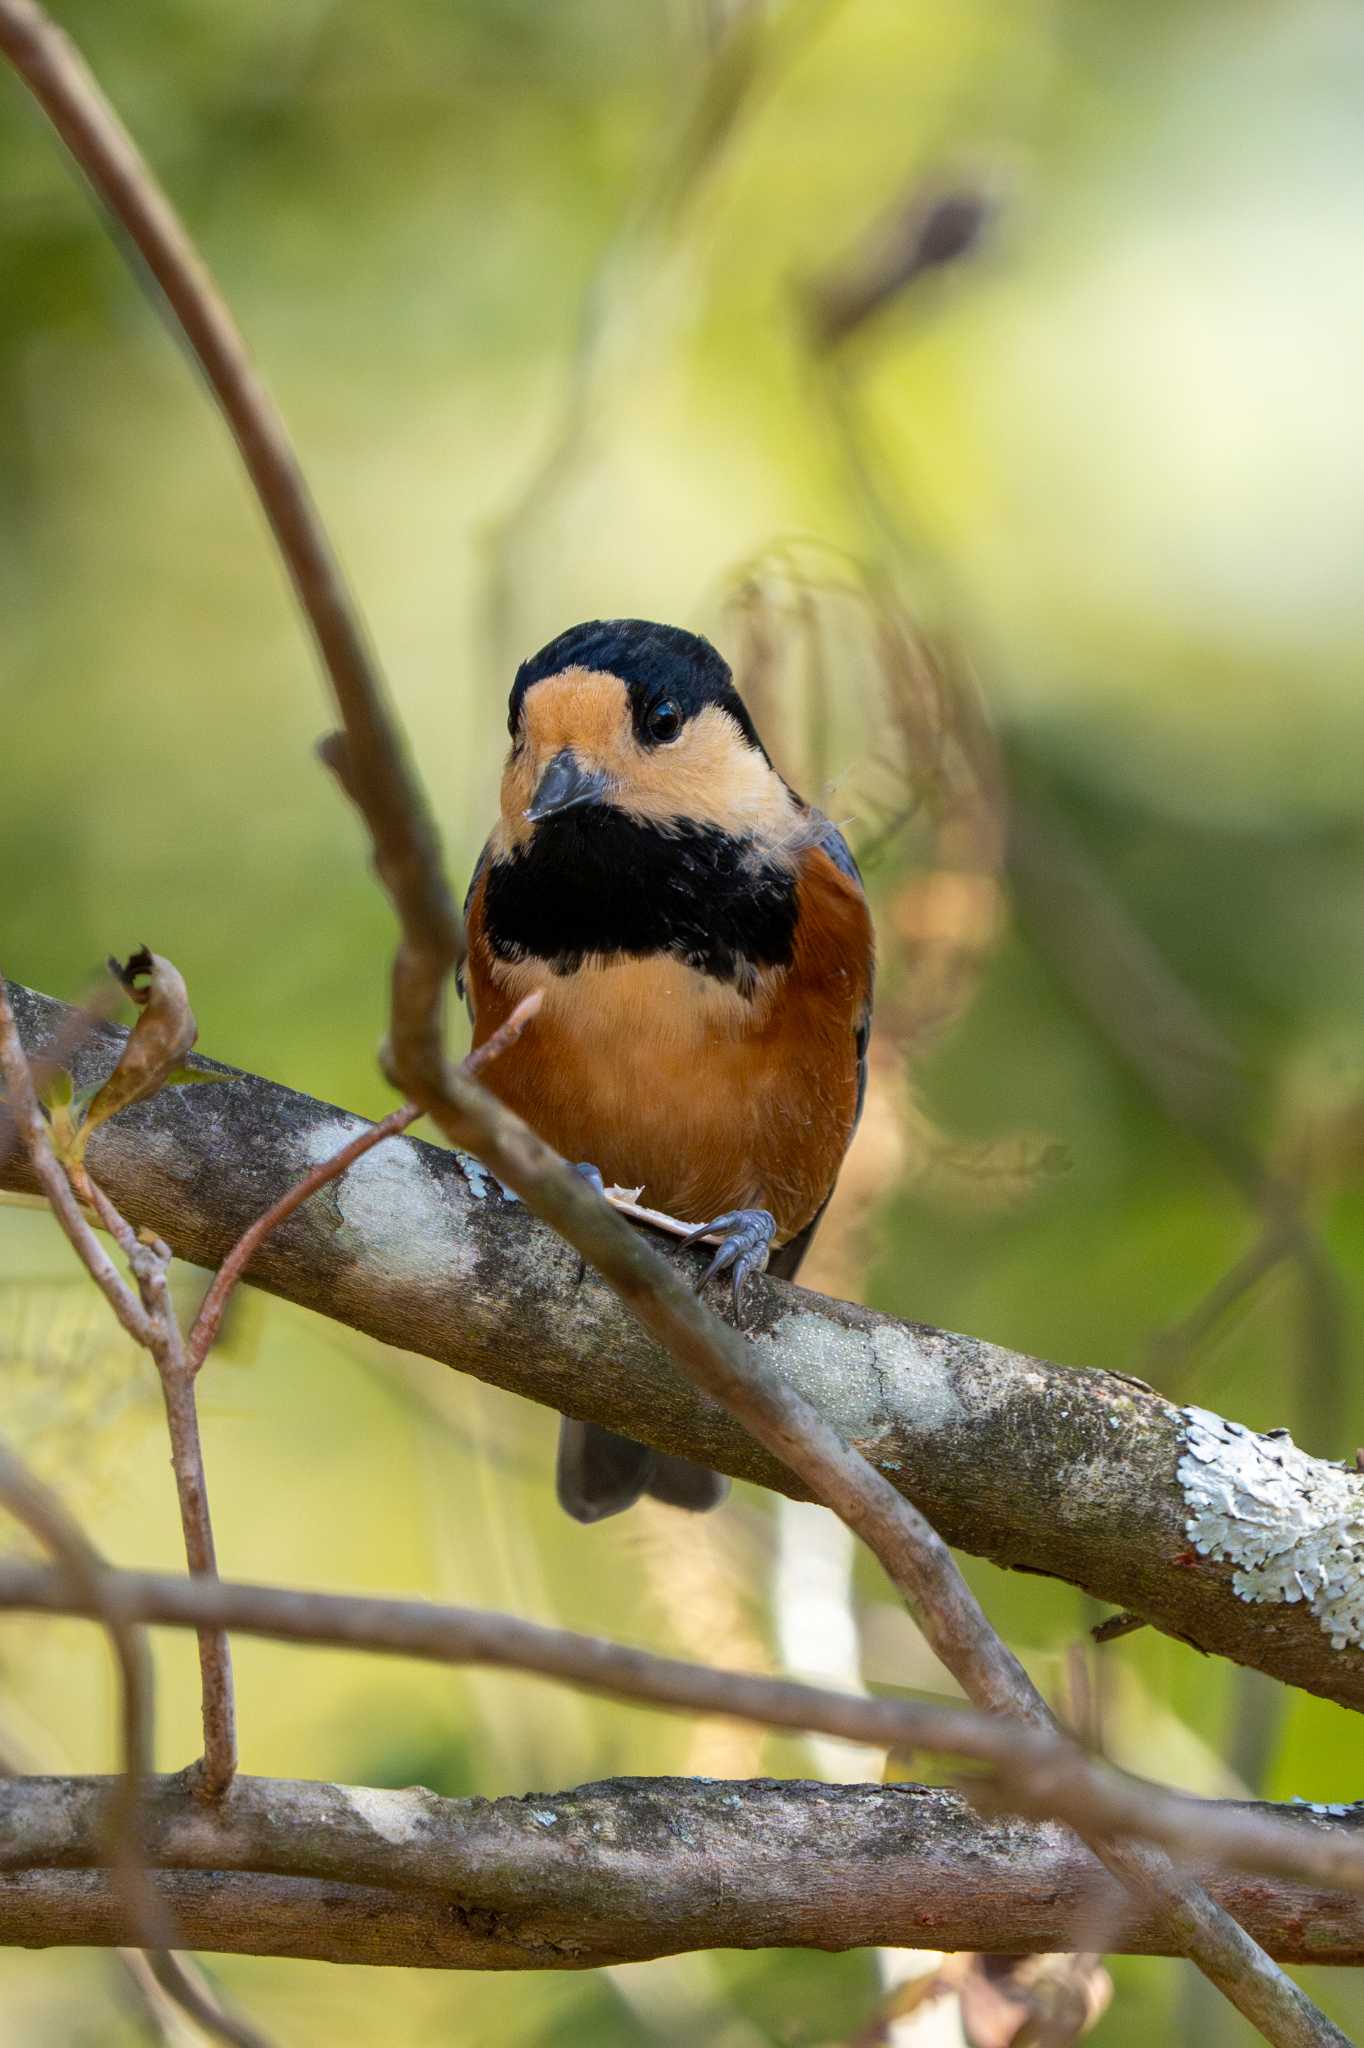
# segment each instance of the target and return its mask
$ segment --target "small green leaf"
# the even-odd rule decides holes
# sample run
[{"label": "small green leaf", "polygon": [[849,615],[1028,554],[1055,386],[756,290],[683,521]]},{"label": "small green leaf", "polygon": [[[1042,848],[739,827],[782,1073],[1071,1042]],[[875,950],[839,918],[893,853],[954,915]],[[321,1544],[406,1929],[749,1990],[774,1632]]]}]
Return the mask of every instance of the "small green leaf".
[{"label": "small green leaf", "polygon": [[74,1092],[72,1075],[64,1068],[56,1068],[43,1088],[40,1097],[43,1106],[50,1112],[59,1109],[68,1109],[72,1105]]},{"label": "small green leaf", "polygon": [[52,1144],[59,1158],[70,1159],[78,1154],[77,1119],[73,1109],[74,1093],[72,1076],[66,1069],[58,1068],[52,1071],[40,1090],[40,1101],[47,1115]]},{"label": "small green leaf", "polygon": [[237,1078],[233,1075],[197,1070],[184,1065],[176,1068],[166,1076],[165,1085],[177,1085],[224,1083]]}]

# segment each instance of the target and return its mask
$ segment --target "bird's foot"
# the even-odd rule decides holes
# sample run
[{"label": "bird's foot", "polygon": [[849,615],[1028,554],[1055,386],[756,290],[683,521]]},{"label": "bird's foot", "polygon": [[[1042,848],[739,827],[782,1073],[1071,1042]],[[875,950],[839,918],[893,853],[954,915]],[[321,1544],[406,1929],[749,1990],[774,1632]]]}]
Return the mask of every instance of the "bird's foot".
[{"label": "bird's foot", "polygon": [[606,1191],[602,1174],[596,1166],[588,1162],[577,1162],[573,1169],[599,1196],[606,1197]]},{"label": "bird's foot", "polygon": [[699,1293],[715,1275],[731,1269],[736,1319],[741,1319],[743,1286],[751,1273],[766,1266],[776,1228],[775,1219],[770,1212],[757,1208],[736,1210],[690,1230],[681,1241],[686,1244],[719,1232],[724,1234],[714,1256],[697,1285]]}]

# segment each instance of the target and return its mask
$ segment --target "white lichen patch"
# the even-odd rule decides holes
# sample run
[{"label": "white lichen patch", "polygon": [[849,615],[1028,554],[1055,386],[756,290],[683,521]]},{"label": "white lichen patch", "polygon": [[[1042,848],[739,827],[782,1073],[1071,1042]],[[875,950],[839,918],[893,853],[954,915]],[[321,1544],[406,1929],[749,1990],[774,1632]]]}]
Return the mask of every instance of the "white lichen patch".
[{"label": "white lichen patch", "polygon": [[1232,1589],[1247,1602],[1307,1604],[1336,1649],[1364,1644],[1364,1477],[1344,1467],[1311,1457],[1296,1446],[1285,1431],[1263,1436],[1200,1408],[1183,1409],[1187,1437],[1176,1472],[1189,1509],[1184,1531],[1199,1553],[1235,1564]]},{"label": "white lichen patch", "polygon": [[374,1834],[393,1845],[414,1842],[420,1836],[422,1816],[417,1800],[410,1793],[374,1788],[339,1786],[338,1790],[350,1808]]},{"label": "white lichen patch", "polygon": [[[361,1156],[327,1190],[340,1223],[341,1247],[368,1267],[378,1267],[388,1279],[408,1285],[448,1287],[473,1267],[473,1252],[458,1240],[458,1214],[424,1164],[413,1142],[395,1135]],[[326,1161],[368,1127],[359,1118],[339,1117],[312,1124],[299,1146],[308,1168]]]},{"label": "white lichen patch", "polygon": [[784,1313],[771,1333],[753,1339],[783,1373],[845,1437],[859,1439],[900,1427],[916,1432],[930,1432],[957,1417],[961,1408],[949,1378],[907,1331],[889,1323],[864,1329],[839,1325],[823,1314],[792,1310]]}]

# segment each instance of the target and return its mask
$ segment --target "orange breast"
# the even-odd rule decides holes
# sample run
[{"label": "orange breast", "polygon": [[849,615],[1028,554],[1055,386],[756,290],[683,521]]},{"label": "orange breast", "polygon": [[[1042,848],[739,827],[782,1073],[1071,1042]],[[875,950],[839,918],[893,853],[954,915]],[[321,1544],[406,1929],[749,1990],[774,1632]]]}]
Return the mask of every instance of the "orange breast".
[{"label": "orange breast", "polygon": [[868,997],[872,952],[871,924],[861,891],[817,848],[802,857],[795,953],[790,967],[763,975],[752,1000],[667,956],[612,960],[558,977],[540,962],[503,963],[494,958],[483,927],[481,883],[470,900],[468,978],[478,1046],[530,988],[544,988],[544,1005],[526,1033],[481,1078],[565,1157],[596,1164],[608,1184],[643,1185],[645,1202],[687,1221],[703,1222],[734,1207],[761,1206],[773,1211],[782,1243],[811,1221],[833,1186],[855,1122],[857,1089],[856,1031]]}]

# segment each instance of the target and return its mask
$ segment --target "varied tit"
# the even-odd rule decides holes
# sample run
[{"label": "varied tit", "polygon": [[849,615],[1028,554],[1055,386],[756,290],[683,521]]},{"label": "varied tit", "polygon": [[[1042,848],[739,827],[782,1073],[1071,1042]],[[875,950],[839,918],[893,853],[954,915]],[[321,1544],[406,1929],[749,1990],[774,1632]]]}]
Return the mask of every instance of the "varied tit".
[{"label": "varied tit", "polygon": [[[519,667],[509,702],[510,751],[502,778],[500,817],[476,869],[467,901],[467,990],[477,1047],[531,989],[544,991],[534,1025],[483,1074],[486,1085],[592,1179],[643,1189],[643,1201],[722,1239],[705,1277],[731,1271],[737,1307],[746,1275],[760,1265],[793,1277],[829,1198],[862,1107],[873,977],[873,931],[857,867],[839,830],[792,791],[773,767],[721,655],[702,637],[636,619],[588,622],[564,633]],[[630,1505],[644,1493],[696,1511],[718,1504],[728,1481],[689,1461],[650,1450],[597,1425],[563,1420],[557,1474],[559,1499],[573,1517],[590,1523]]]}]

